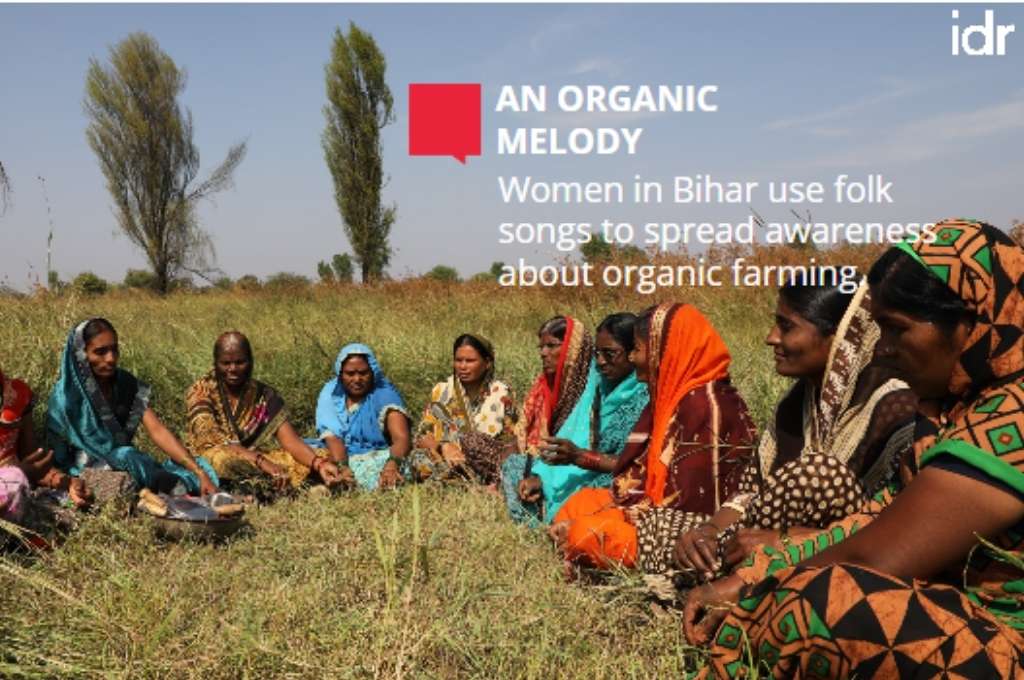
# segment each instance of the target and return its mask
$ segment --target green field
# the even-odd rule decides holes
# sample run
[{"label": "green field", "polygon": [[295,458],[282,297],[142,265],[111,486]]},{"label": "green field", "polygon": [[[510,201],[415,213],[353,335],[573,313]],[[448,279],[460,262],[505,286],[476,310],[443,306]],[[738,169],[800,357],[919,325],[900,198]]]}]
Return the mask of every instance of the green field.
[{"label": "green field", "polygon": [[[303,496],[250,512],[251,533],[223,546],[157,543],[146,519],[118,519],[110,513],[93,516],[59,550],[40,558],[0,557],[0,676],[201,678],[324,677],[676,677],[696,663],[683,641],[677,614],[652,608],[635,576],[621,575],[598,587],[564,583],[560,562],[543,535],[510,524],[499,499],[481,490],[427,485],[379,494],[354,493],[326,499]],[[497,347],[497,374],[513,384],[520,397],[538,370],[535,331],[542,321],[557,313],[575,315],[593,328],[605,314],[673,299],[694,302],[718,328],[733,353],[732,376],[760,425],[764,423],[786,382],[775,375],[763,339],[770,326],[775,293],[764,290],[696,290],[655,298],[609,290],[580,292],[503,290],[490,283],[447,285],[416,281],[370,287],[304,288],[283,292],[177,294],[166,298],[124,292],[96,298],[40,296],[3,300],[0,312],[0,364],[7,375],[27,379],[44,401],[55,379],[68,328],[85,317],[103,314],[119,328],[123,365],[154,386],[153,407],[175,431],[184,428],[184,389],[211,366],[212,343],[220,332],[236,328],[251,337],[256,355],[256,376],[282,392],[298,430],[311,433],[316,393],[329,376],[336,351],[348,341],[370,344],[414,411],[422,409],[432,385],[450,371],[451,340],[464,331],[487,335]]]}]

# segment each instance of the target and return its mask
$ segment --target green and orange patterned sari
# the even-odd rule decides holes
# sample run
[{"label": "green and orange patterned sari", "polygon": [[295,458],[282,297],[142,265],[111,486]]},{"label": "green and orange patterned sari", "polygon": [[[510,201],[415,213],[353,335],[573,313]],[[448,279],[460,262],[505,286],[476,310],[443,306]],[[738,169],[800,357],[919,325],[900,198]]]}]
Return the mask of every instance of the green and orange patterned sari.
[{"label": "green and orange patterned sari", "polygon": [[[793,566],[866,526],[886,505],[884,497],[817,536],[781,549],[763,546],[737,572],[749,585],[718,630],[712,643],[710,663],[701,677],[738,677],[754,662],[773,677],[868,678],[915,677],[1024,677],[1024,553],[1024,519],[990,544],[980,544],[960,563],[932,582],[907,581],[863,567],[842,564],[824,568]],[[900,471],[906,483],[926,465],[969,471],[970,476],[1017,495],[1024,494],[1024,248],[990,225],[964,219],[940,223],[933,229],[936,239],[897,246],[955,291],[976,318],[950,382],[951,399],[937,418],[918,417],[913,452]]]}]

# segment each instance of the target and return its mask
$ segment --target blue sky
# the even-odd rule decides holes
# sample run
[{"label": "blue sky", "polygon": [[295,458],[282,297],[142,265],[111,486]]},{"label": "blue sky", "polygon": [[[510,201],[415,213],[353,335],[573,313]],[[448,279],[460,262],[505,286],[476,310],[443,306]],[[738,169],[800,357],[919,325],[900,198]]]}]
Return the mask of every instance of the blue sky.
[{"label": "blue sky", "polygon": [[[86,269],[119,281],[127,269],[144,267],[143,257],[117,230],[105,184],[84,133],[83,81],[90,56],[105,61],[109,47],[133,31],[148,31],[190,76],[182,102],[192,110],[204,172],[218,164],[232,143],[248,138],[250,152],[236,174],[236,187],[201,207],[202,224],[214,237],[220,267],[231,277],[289,271],[314,276],[317,261],[348,250],[319,141],[325,100],[323,73],[334,29],[353,21],[373,35],[386,55],[397,120],[384,134],[385,198],[398,204],[390,272],[401,277],[445,263],[468,275],[522,255],[540,263],[553,257],[553,247],[498,246],[498,224],[504,221],[659,220],[742,220],[747,206],[513,206],[501,204],[496,177],[529,174],[537,178],[630,181],[635,174],[665,182],[677,175],[705,174],[736,180],[829,180],[837,173],[881,172],[895,183],[893,206],[814,206],[813,217],[825,220],[931,221],[956,214],[979,217],[1003,226],[1024,215],[1020,189],[1024,164],[1024,7],[996,4],[996,22],[1018,24],[1004,57],[950,56],[951,5],[182,5],[0,5],[0,156],[14,184],[14,204],[0,220],[2,281],[22,289],[45,269],[46,212],[38,175],[44,176],[56,225],[55,266],[65,280]],[[669,84],[714,83],[720,86],[717,114],[662,114],[645,117],[494,113],[501,85]],[[484,155],[462,166],[451,159],[408,156],[407,85],[414,82],[482,82],[484,89]],[[636,156],[520,157],[496,155],[496,127],[644,126]],[[960,5],[961,26],[980,20],[983,6]],[[766,218],[790,219],[787,208],[755,204]]]}]

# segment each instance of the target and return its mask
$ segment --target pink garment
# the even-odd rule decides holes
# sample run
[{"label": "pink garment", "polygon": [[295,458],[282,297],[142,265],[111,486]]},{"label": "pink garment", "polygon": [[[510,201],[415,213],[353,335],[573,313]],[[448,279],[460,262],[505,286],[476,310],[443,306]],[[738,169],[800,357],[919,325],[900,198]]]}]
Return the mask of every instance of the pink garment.
[{"label": "pink garment", "polygon": [[0,470],[0,518],[12,522],[20,520],[25,510],[27,495],[29,491],[29,481],[20,468],[13,466],[2,466]]}]

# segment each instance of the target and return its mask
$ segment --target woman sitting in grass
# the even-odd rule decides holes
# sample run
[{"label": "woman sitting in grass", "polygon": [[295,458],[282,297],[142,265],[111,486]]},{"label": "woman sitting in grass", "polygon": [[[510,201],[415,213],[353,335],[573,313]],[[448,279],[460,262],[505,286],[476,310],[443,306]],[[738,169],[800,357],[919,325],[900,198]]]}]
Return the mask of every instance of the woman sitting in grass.
[{"label": "woman sitting in grass", "polygon": [[631,357],[639,380],[646,382],[650,391],[650,404],[643,412],[617,462],[612,488],[583,488],[570,497],[556,515],[550,532],[569,562],[597,568],[642,566],[673,547],[680,531],[669,518],[677,511],[712,513],[735,492],[741,470],[752,457],[755,431],[744,402],[729,380],[730,353],[714,328],[692,305],[666,304],[644,311],[635,324],[635,346]]},{"label": "woman sitting in grass", "polygon": [[881,257],[870,269],[871,313],[881,330],[875,355],[902,375],[920,400],[912,452],[902,460],[899,477],[903,485],[885,504],[877,503],[806,540],[761,547],[734,575],[691,591],[684,613],[685,634],[692,644],[711,644],[711,658],[701,677],[736,677],[753,665],[766,677],[869,678],[925,677],[1024,678],[1024,562],[1024,332],[1024,250],[1001,230],[974,221],[956,220],[934,225],[935,238],[900,244]]},{"label": "woman sitting in grass", "polygon": [[334,368],[335,377],[325,384],[319,395],[316,413],[318,443],[329,451],[331,459],[341,467],[350,467],[358,487],[370,490],[397,486],[402,480],[406,460],[411,448],[409,416],[401,395],[384,374],[372,350],[366,345],[354,343],[344,347],[337,357]]},{"label": "woman sitting in grass", "polygon": [[517,447],[521,454],[510,456],[503,465],[501,474],[503,491],[512,518],[517,522],[536,523],[544,514],[538,498],[524,502],[520,497],[520,482],[531,476],[535,457],[551,435],[559,431],[567,421],[586,390],[593,354],[593,339],[580,320],[565,316],[556,316],[543,324],[538,332],[540,357],[542,370],[526,397],[517,430]]},{"label": "woman sitting in grass", "polygon": [[[127,475],[136,486],[154,491],[182,494],[211,494],[217,491],[217,476],[206,460],[193,458],[171,431],[167,429],[149,405],[150,387],[118,365],[120,351],[117,333],[108,320],[95,318],[81,323],[70,332],[63,355],[60,374],[49,398],[46,426],[48,444],[53,449],[57,466],[74,476],[90,475],[98,479],[109,478],[111,471]],[[132,443],[139,424],[144,427],[149,437],[169,458],[161,464],[145,453],[133,447]]]},{"label": "woman sitting in grass", "polygon": [[32,412],[35,402],[34,394],[27,384],[20,380],[6,377],[0,368],[0,519],[18,523],[23,517],[30,501],[28,494],[31,486],[64,490],[76,507],[83,507],[89,503],[89,492],[82,480],[63,473],[53,466],[53,453],[36,447],[32,418]]},{"label": "woman sitting in grass", "polygon": [[453,347],[453,373],[447,380],[435,385],[422,419],[416,431],[416,450],[411,457],[414,478],[420,480],[454,471],[465,471],[482,484],[493,484],[497,479],[501,464],[509,449],[514,447],[516,425],[518,414],[511,388],[505,383],[494,378],[494,350],[490,342],[479,336],[464,334],[456,338]]},{"label": "woman sitting in grass", "polygon": [[[698,515],[677,518],[686,529],[675,547],[676,560],[688,582],[705,581],[744,559],[754,545],[778,540],[783,533],[798,534],[806,530],[818,530],[857,511],[891,480],[901,455],[911,446],[917,398],[892,368],[872,359],[880,331],[870,316],[870,295],[865,281],[854,294],[843,294],[837,287],[785,285],[779,291],[775,322],[765,342],[773,348],[777,374],[798,379],[776,407],[775,417],[759,443],[757,457],[741,478],[739,492],[712,517]],[[665,554],[659,567],[668,568],[672,555]]]},{"label": "woman sitting in grass", "polygon": [[[628,357],[633,350],[635,314],[622,313],[609,316],[597,327],[594,356],[590,366],[585,390],[555,437],[547,439],[539,449],[541,460],[534,461],[530,475],[517,481],[516,496],[508,499],[512,516],[518,519],[528,518],[549,523],[570,496],[583,487],[610,487],[617,458],[626,444],[626,439],[648,402],[647,386],[638,380]],[[510,476],[514,478],[525,462],[516,457],[509,462]],[[543,503],[543,515],[531,515],[529,511]]]},{"label": "woman sitting in grass", "polygon": [[276,493],[298,488],[311,474],[328,486],[354,483],[352,472],[346,467],[341,471],[326,457],[326,451],[314,451],[299,436],[288,420],[284,402],[274,389],[252,378],[254,363],[251,345],[245,336],[237,332],[227,332],[218,338],[214,347],[214,369],[191,386],[186,395],[188,415],[188,444],[193,453],[207,458],[222,481],[233,484],[246,483],[269,478]]}]

